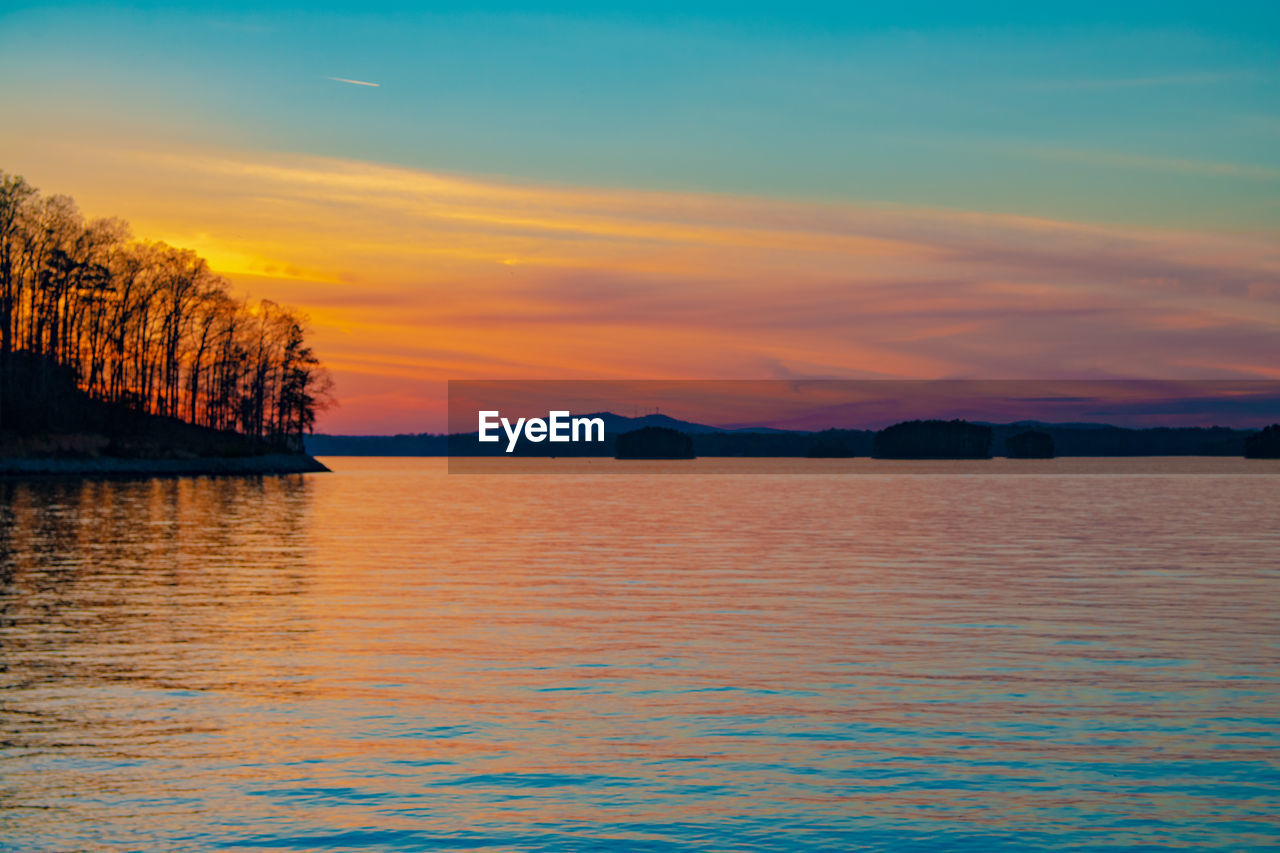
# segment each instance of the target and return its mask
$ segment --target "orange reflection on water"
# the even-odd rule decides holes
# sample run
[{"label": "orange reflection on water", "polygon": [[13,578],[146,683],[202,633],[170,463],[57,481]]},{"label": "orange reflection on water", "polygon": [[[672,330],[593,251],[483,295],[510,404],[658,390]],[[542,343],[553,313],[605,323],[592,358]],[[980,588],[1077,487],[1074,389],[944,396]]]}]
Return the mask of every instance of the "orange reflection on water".
[{"label": "orange reflection on water", "polygon": [[85,826],[126,846],[174,846],[176,839],[306,849],[332,844],[398,849],[471,844],[523,849],[590,842],[810,848],[935,841],[996,847],[1038,837],[1072,847],[1133,843],[1253,847],[1274,839],[1275,650],[1278,535],[1268,521],[1277,479],[1168,473],[1094,477],[689,475],[450,477],[442,460],[331,459],[332,476],[1,485],[3,598],[5,816],[19,836],[45,848],[85,847]]}]

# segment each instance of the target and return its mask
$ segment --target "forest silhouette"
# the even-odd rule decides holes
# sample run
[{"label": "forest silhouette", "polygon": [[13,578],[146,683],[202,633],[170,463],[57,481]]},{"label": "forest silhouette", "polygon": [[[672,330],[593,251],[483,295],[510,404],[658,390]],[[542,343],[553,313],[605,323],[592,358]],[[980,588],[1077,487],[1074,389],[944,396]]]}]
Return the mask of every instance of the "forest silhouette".
[{"label": "forest silhouette", "polygon": [[86,219],[68,195],[43,195],[21,177],[0,172],[0,430],[26,435],[73,429],[86,412],[122,412],[163,418],[242,436],[276,448],[299,451],[319,412],[328,403],[331,380],[306,340],[305,317],[268,299],[254,302],[234,296],[230,284],[193,251],[132,237],[128,224],[117,218]]}]

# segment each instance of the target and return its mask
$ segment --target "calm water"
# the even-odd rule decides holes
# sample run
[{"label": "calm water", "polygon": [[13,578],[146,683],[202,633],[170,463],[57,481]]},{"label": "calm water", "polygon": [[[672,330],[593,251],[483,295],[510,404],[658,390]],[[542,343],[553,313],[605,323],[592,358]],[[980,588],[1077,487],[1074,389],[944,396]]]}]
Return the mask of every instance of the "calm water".
[{"label": "calm water", "polygon": [[0,484],[0,847],[16,850],[790,850],[1280,849],[1280,477],[1188,475],[1074,476],[448,476],[440,460],[333,459],[334,475]]}]

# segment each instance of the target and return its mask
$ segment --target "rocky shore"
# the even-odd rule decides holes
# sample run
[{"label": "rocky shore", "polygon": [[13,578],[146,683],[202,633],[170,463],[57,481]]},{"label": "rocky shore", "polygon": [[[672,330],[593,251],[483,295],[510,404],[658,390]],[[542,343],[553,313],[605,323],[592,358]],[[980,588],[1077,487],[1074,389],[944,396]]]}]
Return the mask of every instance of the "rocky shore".
[{"label": "rocky shore", "polygon": [[195,475],[266,475],[327,472],[328,468],[310,455],[279,453],[237,457],[148,458],[120,458],[105,456],[88,456],[81,458],[54,458],[44,457],[8,458],[0,457],[0,476],[9,477],[42,476],[168,476]]}]

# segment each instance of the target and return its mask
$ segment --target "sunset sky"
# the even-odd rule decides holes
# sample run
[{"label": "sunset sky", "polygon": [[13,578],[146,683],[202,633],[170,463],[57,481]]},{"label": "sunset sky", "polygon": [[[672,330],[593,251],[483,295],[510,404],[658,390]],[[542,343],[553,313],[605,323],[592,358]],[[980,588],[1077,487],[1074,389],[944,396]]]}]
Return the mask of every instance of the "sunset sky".
[{"label": "sunset sky", "polygon": [[6,4],[0,15],[0,170],[22,175],[44,192],[72,194],[89,216],[123,216],[138,235],[197,249],[242,291],[297,306],[310,315],[316,349],[333,371],[339,406],[321,417],[321,432],[418,432],[445,428],[446,379],[1101,378],[1280,378],[1280,4],[1079,3],[1062,12],[1039,4],[773,4],[452,4],[434,5],[248,3]]}]

